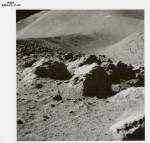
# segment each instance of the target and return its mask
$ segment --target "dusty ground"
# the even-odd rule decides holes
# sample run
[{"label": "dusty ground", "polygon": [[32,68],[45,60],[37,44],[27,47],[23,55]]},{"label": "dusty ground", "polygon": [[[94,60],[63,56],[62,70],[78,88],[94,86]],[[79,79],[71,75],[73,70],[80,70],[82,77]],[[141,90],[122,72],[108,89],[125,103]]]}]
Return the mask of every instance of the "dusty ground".
[{"label": "dusty ground", "polygon": [[[106,100],[95,98],[89,98],[77,97],[78,95],[74,92],[71,93],[71,96],[65,97],[65,95],[61,94],[63,100],[59,101],[53,100],[53,97],[58,94],[58,87],[59,81],[43,80],[44,84],[42,89],[24,87],[18,91],[19,95],[17,97],[18,115],[18,119],[22,119],[24,123],[18,126],[18,140],[109,140],[113,139],[112,135],[108,131],[111,125],[119,114],[124,110],[120,110],[119,112],[117,108]],[[63,90],[60,85],[59,87],[62,91]]]}]

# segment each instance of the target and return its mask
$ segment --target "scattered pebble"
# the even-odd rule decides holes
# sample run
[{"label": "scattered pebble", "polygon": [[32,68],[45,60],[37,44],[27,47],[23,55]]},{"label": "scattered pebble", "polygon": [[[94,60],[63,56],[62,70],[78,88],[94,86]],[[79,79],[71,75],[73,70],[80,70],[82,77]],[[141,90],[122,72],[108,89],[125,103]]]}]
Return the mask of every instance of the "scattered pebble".
[{"label": "scattered pebble", "polygon": [[53,99],[57,101],[63,100],[62,99],[62,98],[59,94],[53,97]]},{"label": "scattered pebble", "polygon": [[39,84],[36,85],[36,88],[40,89],[41,87],[42,89],[43,85],[39,83]]},{"label": "scattered pebble", "polygon": [[24,122],[20,119],[18,119],[17,122],[18,125],[24,124]]},{"label": "scattered pebble", "polygon": [[55,104],[51,104],[51,107],[55,107]]},{"label": "scattered pebble", "polygon": [[43,117],[44,119],[42,120],[46,121],[50,118],[49,117],[45,115],[43,115]]}]

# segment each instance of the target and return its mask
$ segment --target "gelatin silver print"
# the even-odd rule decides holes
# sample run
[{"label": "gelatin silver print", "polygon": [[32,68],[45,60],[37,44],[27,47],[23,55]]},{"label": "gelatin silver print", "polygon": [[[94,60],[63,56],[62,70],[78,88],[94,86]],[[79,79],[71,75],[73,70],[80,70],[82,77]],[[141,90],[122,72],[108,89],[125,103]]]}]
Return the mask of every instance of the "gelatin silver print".
[{"label": "gelatin silver print", "polygon": [[144,85],[145,76],[144,63],[144,10],[29,10],[16,10],[16,45],[17,67],[17,91],[16,95],[17,103],[17,141],[87,141],[140,140],[145,140],[145,112],[144,108],[145,104]]}]

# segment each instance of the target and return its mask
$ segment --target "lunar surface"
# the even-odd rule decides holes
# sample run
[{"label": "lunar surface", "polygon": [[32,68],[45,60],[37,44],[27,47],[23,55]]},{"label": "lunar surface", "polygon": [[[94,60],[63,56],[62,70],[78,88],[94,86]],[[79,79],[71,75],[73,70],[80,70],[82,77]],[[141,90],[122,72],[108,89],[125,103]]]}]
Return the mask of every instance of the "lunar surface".
[{"label": "lunar surface", "polygon": [[145,140],[145,135],[144,88],[144,81],[145,77],[144,68],[144,15],[142,10],[85,10],[48,10],[35,13],[18,21],[17,26],[16,52],[17,58],[17,141],[96,141],[127,140]]}]

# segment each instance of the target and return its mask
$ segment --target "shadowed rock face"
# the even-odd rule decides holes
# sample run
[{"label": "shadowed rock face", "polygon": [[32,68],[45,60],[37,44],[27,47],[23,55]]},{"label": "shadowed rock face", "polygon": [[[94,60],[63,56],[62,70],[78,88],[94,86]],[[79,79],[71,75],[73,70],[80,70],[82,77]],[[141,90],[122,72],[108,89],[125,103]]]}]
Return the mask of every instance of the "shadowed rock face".
[{"label": "shadowed rock face", "polygon": [[35,79],[42,78],[51,78],[57,80],[65,80],[70,79],[72,75],[70,73],[67,69],[66,65],[63,63],[59,61],[53,60],[51,60],[47,58],[42,58],[36,62],[30,67],[24,69],[22,74],[23,78],[22,82],[23,80],[26,83],[32,83],[37,80]]},{"label": "shadowed rock face", "polygon": [[124,141],[129,140],[129,141],[134,140],[134,141],[137,140],[145,140],[145,128],[141,127],[140,128],[136,130],[136,131],[131,134],[129,134],[124,138],[123,139]]},{"label": "shadowed rock face", "polygon": [[109,76],[111,80],[112,83],[115,84],[120,83],[122,81],[126,81],[126,84],[130,85],[129,86],[129,87],[133,86],[137,87],[144,86],[144,68],[142,67],[137,66],[137,67],[133,65],[124,63],[121,61],[120,61],[116,63],[108,62],[103,62],[101,65],[101,66],[106,72]]},{"label": "shadowed rock face", "polygon": [[112,95],[111,85],[111,81],[105,70],[99,65],[95,63],[91,63],[93,64],[86,64],[80,67],[77,66],[75,69],[74,74],[70,82],[71,84],[72,82],[73,86],[78,85],[76,84],[81,83],[80,85],[82,86],[81,91],[83,96],[95,97],[93,96],[95,96],[99,98],[106,98]]},{"label": "shadowed rock face", "polygon": [[100,67],[95,67],[95,68],[91,70],[87,75],[86,73],[85,79],[83,83],[83,96],[89,96],[91,97],[96,96],[100,98],[106,98],[111,95],[111,83],[109,78],[105,71]]},{"label": "shadowed rock face", "polygon": [[64,63],[62,63],[57,61],[51,62],[53,61],[49,61],[44,63],[42,63],[44,64],[36,68],[35,73],[37,75],[40,77],[49,77],[54,79],[63,80],[68,79],[72,76],[71,75],[67,69]]},{"label": "shadowed rock face", "polygon": [[132,69],[132,66],[130,65],[128,65],[120,61],[120,63],[119,61],[115,67],[113,64],[109,64],[109,69],[113,70],[111,77],[112,78],[112,82],[120,82],[118,81],[122,79],[127,80],[135,78],[135,74]]},{"label": "shadowed rock face", "polygon": [[120,62],[117,63],[117,71],[116,76],[117,74],[120,75],[120,79],[130,79],[134,78],[134,72],[132,70],[132,66],[125,64],[124,63],[120,61]]}]

